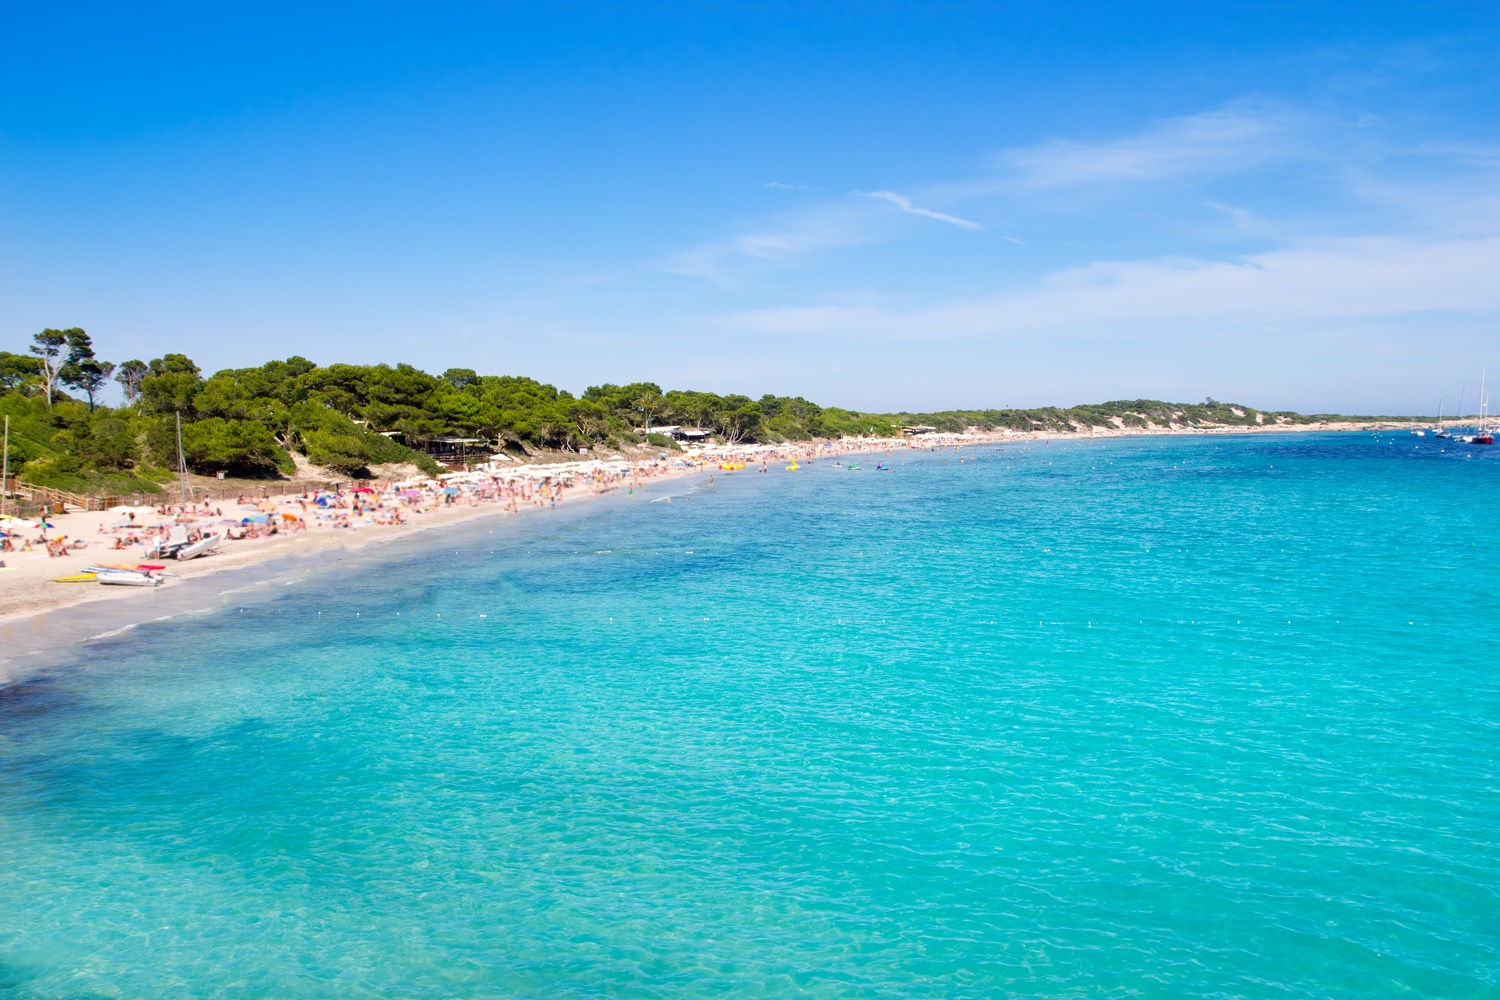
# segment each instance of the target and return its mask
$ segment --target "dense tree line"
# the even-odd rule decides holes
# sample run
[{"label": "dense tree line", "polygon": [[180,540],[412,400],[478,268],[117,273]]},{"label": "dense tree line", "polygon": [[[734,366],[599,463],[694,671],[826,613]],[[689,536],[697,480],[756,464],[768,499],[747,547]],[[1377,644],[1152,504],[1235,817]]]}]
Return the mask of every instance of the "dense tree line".
[{"label": "dense tree line", "polygon": [[958,432],[967,430],[1076,431],[1091,428],[1158,429],[1213,427],[1253,426],[1280,422],[1303,423],[1315,420],[1352,420],[1373,418],[1320,415],[1312,417],[1288,411],[1260,411],[1251,407],[1208,399],[1201,403],[1173,403],[1157,400],[1121,400],[1062,408],[959,410],[930,413],[900,413],[893,418],[901,424],[933,426],[939,431]]},{"label": "dense tree line", "polygon": [[[385,462],[409,462],[434,472],[438,468],[421,446],[442,437],[482,438],[493,446],[521,452],[543,449],[566,451],[664,441],[651,430],[670,424],[703,428],[725,442],[776,441],[896,433],[888,418],[823,407],[801,398],[732,395],[663,389],[654,383],[594,386],[579,396],[527,377],[487,375],[456,367],[436,376],[409,365],[319,365],[300,357],[205,375],[187,355],[172,353],[150,360],[100,361],[83,329],[42,331],[25,353],[0,352],[0,412],[12,417],[13,463],[29,480],[74,488],[140,486],[170,477],[177,466],[179,418],[183,459],[192,472],[261,475],[293,472],[297,453],[313,464],[351,474]],[[98,406],[98,396],[112,378],[125,400],[119,407]]]},{"label": "dense tree line", "polygon": [[[519,452],[669,443],[652,430],[671,424],[704,429],[722,442],[771,442],[898,434],[902,425],[925,425],[949,432],[969,429],[1068,430],[1092,427],[1248,425],[1282,416],[1209,400],[1197,405],[1138,400],[1059,408],[982,410],[879,415],[821,406],[800,397],[725,395],[704,391],[668,390],[647,382],[593,386],[578,396],[533,379],[454,368],[435,376],[409,365],[320,365],[297,356],[252,368],[226,369],[207,376],[183,353],[112,363],[97,358],[87,332],[74,328],[39,332],[23,354],[0,351],[0,412],[11,417],[11,466],[32,481],[72,488],[141,488],[170,477],[177,466],[179,418],[183,456],[191,471],[266,476],[295,471],[294,453],[318,466],[352,474],[385,462],[406,462],[437,471],[422,446],[445,436],[483,439],[492,446]],[[99,396],[113,380],[125,399],[119,407],[99,406]]]}]

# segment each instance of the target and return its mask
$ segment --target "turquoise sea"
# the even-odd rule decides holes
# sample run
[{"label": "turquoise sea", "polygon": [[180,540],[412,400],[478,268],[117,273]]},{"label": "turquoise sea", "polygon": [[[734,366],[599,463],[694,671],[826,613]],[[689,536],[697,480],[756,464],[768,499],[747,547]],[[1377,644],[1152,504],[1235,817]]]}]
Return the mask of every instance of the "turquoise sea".
[{"label": "turquoise sea", "polygon": [[1388,433],[1117,440],[982,448],[855,459],[858,472],[825,460],[796,473],[744,471],[658,485],[644,495],[465,524],[224,595],[219,610],[181,615],[73,648],[0,695],[0,997],[1500,997],[1500,453]]}]

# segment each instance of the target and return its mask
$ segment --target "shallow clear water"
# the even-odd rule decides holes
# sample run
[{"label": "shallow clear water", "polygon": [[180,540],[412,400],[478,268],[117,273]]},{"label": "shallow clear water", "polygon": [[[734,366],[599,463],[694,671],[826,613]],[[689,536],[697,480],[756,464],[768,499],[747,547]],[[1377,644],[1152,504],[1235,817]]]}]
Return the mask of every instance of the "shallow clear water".
[{"label": "shallow clear water", "polygon": [[619,499],[516,519],[480,521],[342,564],[325,575],[236,595],[222,611],[152,624],[70,652],[58,668],[0,694],[0,996],[819,996],[1500,997],[1500,707],[1495,458],[1394,435],[1121,440],[895,456],[890,473],[820,463],[795,474],[744,472],[658,486],[674,503]]}]

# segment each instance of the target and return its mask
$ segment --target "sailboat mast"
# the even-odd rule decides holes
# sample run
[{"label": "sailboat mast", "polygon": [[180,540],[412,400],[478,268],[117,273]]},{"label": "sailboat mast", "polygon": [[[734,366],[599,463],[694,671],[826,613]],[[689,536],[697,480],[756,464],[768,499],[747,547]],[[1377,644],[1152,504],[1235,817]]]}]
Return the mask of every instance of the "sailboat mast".
[{"label": "sailboat mast", "polygon": [[176,431],[179,460],[180,500],[184,508],[186,505],[186,473],[185,460],[183,454],[180,411],[176,415]]},{"label": "sailboat mast", "polygon": [[8,452],[9,416],[5,415],[4,422],[3,457],[0,457],[0,515],[4,515],[8,488]]}]

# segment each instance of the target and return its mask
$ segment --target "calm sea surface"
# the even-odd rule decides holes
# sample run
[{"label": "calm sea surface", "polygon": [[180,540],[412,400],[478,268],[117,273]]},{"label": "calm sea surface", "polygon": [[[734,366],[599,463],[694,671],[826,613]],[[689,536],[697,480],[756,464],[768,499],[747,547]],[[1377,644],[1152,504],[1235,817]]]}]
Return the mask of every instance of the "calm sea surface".
[{"label": "calm sea surface", "polygon": [[0,693],[0,997],[491,997],[817,996],[838,997],[1500,997],[1500,454],[1396,434],[1103,441],[895,455],[890,472],[833,465],[660,484],[649,495],[466,525],[344,562],[327,573],[232,594],[223,610],[151,624],[72,650],[66,664]]}]

